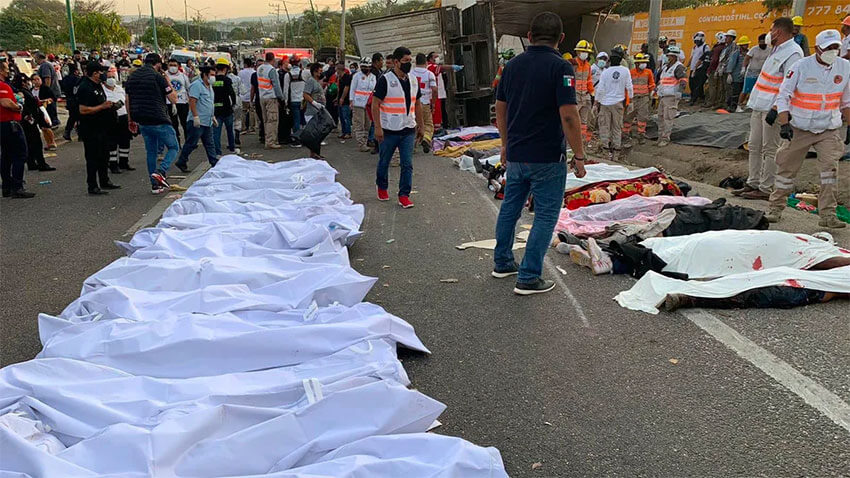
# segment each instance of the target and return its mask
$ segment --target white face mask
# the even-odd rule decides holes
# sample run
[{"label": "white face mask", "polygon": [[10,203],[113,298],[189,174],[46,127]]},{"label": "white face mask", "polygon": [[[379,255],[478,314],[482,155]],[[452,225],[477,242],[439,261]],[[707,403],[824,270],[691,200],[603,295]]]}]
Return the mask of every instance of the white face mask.
[{"label": "white face mask", "polygon": [[174,66],[170,66],[168,69],[169,73],[174,74],[178,73],[178,67]]},{"label": "white face mask", "polygon": [[106,80],[106,85],[111,88],[113,88],[116,86],[117,82],[116,78],[112,77],[108,77]]},{"label": "white face mask", "polygon": [[587,60],[588,56],[588,53],[586,52],[580,52],[579,55],[578,55],[581,60]]},{"label": "white face mask", "polygon": [[597,62],[597,66],[601,68],[604,68],[606,63],[605,60],[598,60]]},{"label": "white face mask", "polygon": [[645,69],[646,65],[647,64],[642,63],[638,63],[640,64],[637,64],[637,68],[641,70]]},{"label": "white face mask", "polygon": [[819,56],[821,60],[828,65],[832,65],[837,59],[839,55],[839,50],[829,50],[821,52]]}]

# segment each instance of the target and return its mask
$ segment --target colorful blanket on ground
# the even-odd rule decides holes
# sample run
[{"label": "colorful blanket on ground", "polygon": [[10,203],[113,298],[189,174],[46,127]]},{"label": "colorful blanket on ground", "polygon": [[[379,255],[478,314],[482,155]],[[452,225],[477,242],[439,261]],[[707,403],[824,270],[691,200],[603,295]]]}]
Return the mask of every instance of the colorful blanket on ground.
[{"label": "colorful blanket on ground", "polygon": [[434,151],[438,151],[450,146],[456,146],[465,143],[499,138],[499,133],[497,128],[493,126],[486,126],[484,127],[470,127],[461,129],[439,137],[434,138],[432,146]]},{"label": "colorful blanket on ground", "polygon": [[473,149],[482,150],[484,151],[501,147],[501,140],[497,138],[498,139],[491,139],[457,144],[452,146],[447,146],[440,150],[435,150],[434,154],[438,156],[454,158],[460,156],[468,150]]},{"label": "colorful blanket on ground", "polygon": [[571,210],[595,204],[607,203],[616,200],[623,199],[637,195],[648,197],[662,195],[683,196],[677,184],[663,173],[656,171],[634,178],[618,180],[596,182],[574,189],[569,190],[565,192],[564,206]]},{"label": "colorful blanket on ground", "polygon": [[566,231],[579,237],[606,237],[610,228],[616,224],[648,224],[654,221],[666,204],[678,204],[703,205],[711,203],[709,199],[701,197],[667,196],[659,196],[649,197],[634,195],[625,199],[604,203],[591,205],[572,210],[566,208],[561,210],[556,229]]}]

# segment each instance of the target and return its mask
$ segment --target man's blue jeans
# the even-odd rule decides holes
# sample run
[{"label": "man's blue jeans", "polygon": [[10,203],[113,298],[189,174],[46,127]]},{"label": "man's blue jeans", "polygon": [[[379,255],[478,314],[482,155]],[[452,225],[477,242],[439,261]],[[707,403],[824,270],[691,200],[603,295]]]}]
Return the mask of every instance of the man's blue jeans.
[{"label": "man's blue jeans", "polygon": [[375,141],[374,130],[374,123],[373,121],[370,127],[369,133],[367,141],[369,142],[373,142]]},{"label": "man's blue jeans", "polygon": [[180,157],[177,163],[180,166],[187,166],[190,154],[197,148],[199,139],[202,141],[209,163],[214,167],[217,161],[215,151],[215,147],[213,139],[213,130],[211,126],[207,126],[195,127],[192,120],[187,123],[187,137],[182,149]]},{"label": "man's blue jeans", "polygon": [[[165,175],[179,152],[180,147],[174,129],[170,123],[166,124],[152,125],[139,125],[139,131],[143,138],[145,145],[148,170],[149,175],[157,171]],[[166,155],[157,169],[157,155],[163,145],[167,150]],[[159,184],[151,179],[151,185],[155,187]]]},{"label": "man's blue jeans", "polygon": [[344,135],[351,135],[352,117],[352,113],[350,105],[341,105],[339,108],[339,117],[342,133]]},{"label": "man's blue jeans", "polygon": [[222,156],[221,143],[221,139],[222,127],[226,128],[229,152],[235,152],[235,142],[234,119],[233,114],[226,116],[216,116],[217,124],[213,128],[215,151],[216,156]]},{"label": "man's blue jeans", "polygon": [[517,283],[531,283],[541,277],[544,257],[550,245],[555,227],[563,204],[567,167],[566,161],[539,163],[507,162],[505,194],[498,217],[495,234],[497,242],[494,254],[496,269],[507,269],[515,263],[513,249],[516,225],[530,192],[534,199],[534,216],[533,225],[525,247],[525,254],[519,269]]},{"label": "man's blue jeans", "polygon": [[409,196],[411,191],[412,186],[413,164],[412,160],[415,137],[415,133],[411,133],[402,135],[393,134],[389,134],[385,131],[384,139],[380,144],[376,183],[378,188],[384,190],[388,190],[388,181],[389,165],[395,149],[398,148],[400,156],[400,175],[398,196]]},{"label": "man's blue jeans", "polygon": [[301,102],[291,102],[290,107],[293,123],[292,132],[297,133],[300,129],[302,125],[303,115],[301,108]]}]

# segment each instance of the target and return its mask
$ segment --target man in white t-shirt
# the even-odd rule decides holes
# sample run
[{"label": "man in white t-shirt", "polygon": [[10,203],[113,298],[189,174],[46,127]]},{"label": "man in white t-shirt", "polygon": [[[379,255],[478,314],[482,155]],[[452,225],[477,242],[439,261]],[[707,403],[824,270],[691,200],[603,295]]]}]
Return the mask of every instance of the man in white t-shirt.
[{"label": "man in white t-shirt", "polygon": [[438,82],[434,74],[427,67],[427,60],[424,54],[420,53],[416,55],[416,67],[412,70],[412,75],[417,78],[421,95],[420,100],[424,123],[423,136],[421,143],[424,154],[430,152],[432,137],[433,139],[434,127],[431,106],[431,102],[439,99]]},{"label": "man in white t-shirt", "polygon": [[240,95],[240,100],[242,104],[242,109],[244,114],[243,125],[243,133],[247,134],[255,131],[255,127],[258,123],[257,115],[253,106],[254,104],[251,100],[251,79],[256,71],[253,65],[253,60],[250,56],[246,56],[243,63],[244,67],[239,71],[238,75],[242,84],[246,87],[243,94]]},{"label": "man in white t-shirt", "polygon": [[188,137],[187,128],[187,121],[189,110],[189,96],[188,92],[189,82],[188,76],[180,71],[179,64],[174,58],[168,61],[168,69],[166,77],[172,88],[177,94],[177,100],[173,107],[168,99],[166,102],[169,106],[169,113],[171,117],[173,127],[177,136],[178,144],[180,141],[180,135],[178,125],[183,127],[184,137]]},{"label": "man in white t-shirt", "polygon": [[743,67],[745,72],[743,89],[739,98],[737,112],[742,112],[754,87],[763,66],[771,51],[767,44],[766,34],[761,34],[758,38],[758,46],[748,50]]},{"label": "man in white t-shirt", "polygon": [[626,99],[634,96],[630,70],[621,65],[622,57],[612,53],[610,57],[610,66],[603,71],[596,90],[596,97],[598,113],[598,124],[600,144],[601,148],[608,150],[609,154],[609,160],[616,160],[621,147],[623,116]]}]

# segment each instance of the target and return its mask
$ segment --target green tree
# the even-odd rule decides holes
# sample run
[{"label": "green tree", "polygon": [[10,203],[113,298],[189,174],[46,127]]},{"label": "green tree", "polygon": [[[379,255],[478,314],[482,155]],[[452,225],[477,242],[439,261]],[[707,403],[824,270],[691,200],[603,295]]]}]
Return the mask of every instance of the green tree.
[{"label": "green tree", "polygon": [[0,45],[9,50],[25,50],[38,49],[47,50],[49,46],[56,43],[56,32],[48,27],[45,22],[40,20],[18,15],[17,12],[9,12],[8,10],[0,13]]},{"label": "green tree", "polygon": [[121,20],[118,14],[114,12],[105,13],[95,12],[91,12],[80,15],[74,14],[74,21],[76,37],[77,41],[86,44],[89,49],[99,48],[105,45],[120,45],[129,43],[131,38],[129,33],[121,24]]},{"label": "green tree", "polygon": [[234,27],[229,33],[228,37],[232,40],[244,40],[248,39],[245,28],[239,27]]},{"label": "green tree", "polygon": [[[170,26],[162,24],[157,24],[157,38],[159,46],[163,48],[167,48],[171,45],[183,45],[185,42],[181,35]],[[151,27],[148,27],[140,38],[141,42],[148,45],[154,45],[153,31]]]}]

